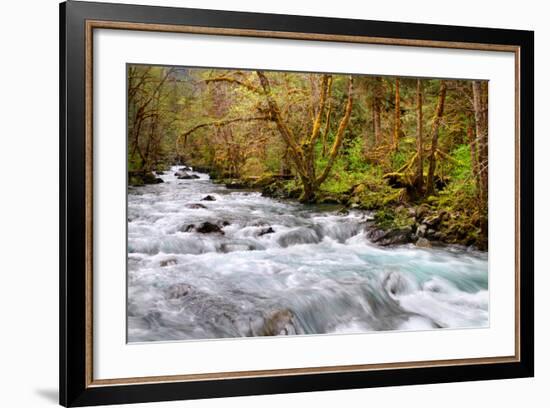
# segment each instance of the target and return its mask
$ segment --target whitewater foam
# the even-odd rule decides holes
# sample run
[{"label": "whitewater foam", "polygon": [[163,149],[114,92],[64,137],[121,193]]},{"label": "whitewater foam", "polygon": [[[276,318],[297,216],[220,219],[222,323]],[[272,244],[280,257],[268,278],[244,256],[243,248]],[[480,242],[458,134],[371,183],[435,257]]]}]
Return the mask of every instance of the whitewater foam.
[{"label": "whitewater foam", "polygon": [[[364,233],[366,214],[352,211],[344,216],[318,208],[262,197],[260,193],[229,190],[210,181],[207,175],[194,172],[200,179],[178,180],[175,176],[176,167],[161,175],[165,183],[128,189],[128,341],[139,341],[201,339],[244,336],[343,333],[388,330],[422,330],[440,328],[472,328],[488,326],[488,280],[487,257],[485,253],[457,248],[418,249],[411,246],[380,248],[370,243]],[[199,233],[195,228],[205,221],[219,227],[219,232]],[[216,201],[202,201],[207,194],[213,196]],[[199,203],[205,207],[190,206]]]}]

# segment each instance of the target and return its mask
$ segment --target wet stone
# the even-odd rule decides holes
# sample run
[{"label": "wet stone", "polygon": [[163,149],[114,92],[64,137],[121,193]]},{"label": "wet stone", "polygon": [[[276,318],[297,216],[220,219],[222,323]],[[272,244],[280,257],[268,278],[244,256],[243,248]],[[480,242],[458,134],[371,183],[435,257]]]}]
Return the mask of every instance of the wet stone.
[{"label": "wet stone", "polygon": [[223,235],[224,233],[222,229],[217,225],[209,222],[205,222],[201,224],[196,228],[197,232],[205,234],[212,233],[219,233]]},{"label": "wet stone", "polygon": [[197,203],[189,203],[191,204],[186,204],[186,207],[192,209],[206,209],[207,207],[205,205]]}]

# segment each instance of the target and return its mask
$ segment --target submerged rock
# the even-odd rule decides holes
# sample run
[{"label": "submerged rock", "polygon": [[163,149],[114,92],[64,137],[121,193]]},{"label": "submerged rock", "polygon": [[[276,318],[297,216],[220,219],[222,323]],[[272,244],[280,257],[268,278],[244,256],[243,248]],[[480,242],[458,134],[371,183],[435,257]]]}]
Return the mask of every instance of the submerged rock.
[{"label": "submerged rock", "polygon": [[282,309],[274,312],[264,318],[264,323],[258,334],[258,335],[263,336],[292,335],[297,334],[296,326],[294,322],[294,315],[290,309]]},{"label": "submerged rock", "polygon": [[271,234],[275,232],[273,228],[271,227],[267,227],[269,228],[263,228],[258,234],[258,236],[262,236],[267,234]]},{"label": "submerged rock", "polygon": [[[349,215],[349,209],[345,207],[341,207],[337,212],[338,215],[342,215],[345,216]],[[352,204],[351,206],[350,204],[350,208],[357,208],[357,206],[356,204]]]},{"label": "submerged rock", "polygon": [[431,248],[432,246],[431,242],[428,239],[421,237],[416,241],[416,247],[423,248]]},{"label": "submerged rock", "polygon": [[286,247],[299,244],[308,244],[319,243],[322,239],[322,234],[318,231],[311,228],[301,227],[288,232],[280,237],[279,236],[278,242],[282,247]]},{"label": "submerged rock", "polygon": [[393,296],[406,294],[410,292],[415,289],[410,281],[401,274],[396,272],[391,272],[385,276],[383,282],[383,286],[386,291]]},{"label": "submerged rock", "polygon": [[167,293],[167,297],[170,299],[177,299],[185,296],[189,294],[190,293],[192,289],[191,285],[189,285],[184,283],[181,283],[173,285],[168,289]]},{"label": "submerged rock", "polygon": [[219,233],[223,235],[224,233],[222,229],[217,225],[209,222],[205,222],[201,224],[195,229],[195,230],[200,233],[205,233],[203,234],[210,233]]},{"label": "submerged rock", "polygon": [[165,267],[175,265],[177,264],[177,260],[175,258],[171,258],[169,259],[163,260],[160,262],[160,266],[163,267]]},{"label": "submerged rock", "polygon": [[[213,233],[219,233],[225,235],[221,227],[213,223],[207,221],[198,225],[192,224],[186,224],[182,225],[179,229],[180,232],[193,232],[193,231],[204,234]],[[221,225],[224,226],[224,224]]]},{"label": "submerged rock", "polygon": [[188,224],[181,226],[179,229],[180,232],[190,232],[194,230],[195,229],[195,225],[193,224]]},{"label": "submerged rock", "polygon": [[255,245],[244,243],[237,242],[235,243],[222,243],[219,248],[219,251],[225,253],[240,251],[251,251],[256,249]]},{"label": "submerged rock", "polygon": [[192,209],[206,209],[208,208],[204,205],[199,203],[189,203],[191,204],[186,204],[185,207]]}]

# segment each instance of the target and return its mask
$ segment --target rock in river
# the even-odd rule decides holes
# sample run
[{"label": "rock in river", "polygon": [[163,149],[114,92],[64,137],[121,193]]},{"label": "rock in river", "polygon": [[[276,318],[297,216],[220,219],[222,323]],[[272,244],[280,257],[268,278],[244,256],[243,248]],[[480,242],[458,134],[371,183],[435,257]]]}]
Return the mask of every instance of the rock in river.
[{"label": "rock in river", "polygon": [[268,234],[274,233],[275,232],[273,228],[271,227],[266,227],[268,228],[263,228],[258,234],[258,236],[262,236]]},{"label": "rock in river", "polygon": [[291,310],[287,309],[282,309],[274,312],[268,316],[264,320],[264,324],[260,331],[259,335],[264,336],[293,335],[297,333],[296,327],[294,323],[294,316]]},{"label": "rock in river", "polygon": [[179,171],[175,173],[175,176],[179,179],[199,179],[200,177],[194,174],[190,174],[186,172],[183,172]]},{"label": "rock in river", "polygon": [[432,247],[431,243],[428,239],[421,237],[416,241],[416,247],[423,248],[430,248]]},{"label": "rock in river", "polygon": [[388,231],[375,228],[370,228],[366,230],[366,235],[372,242],[382,246],[386,246],[406,244],[411,242],[412,236],[412,227],[408,226],[398,229],[386,230]]},{"label": "rock in river", "polygon": [[206,234],[207,233],[217,233],[224,234],[223,230],[217,225],[209,222],[205,222],[201,224],[196,228],[197,232]]},{"label": "rock in river", "polygon": [[204,209],[208,208],[204,205],[199,203],[189,203],[191,204],[186,204],[186,207],[192,209]]}]

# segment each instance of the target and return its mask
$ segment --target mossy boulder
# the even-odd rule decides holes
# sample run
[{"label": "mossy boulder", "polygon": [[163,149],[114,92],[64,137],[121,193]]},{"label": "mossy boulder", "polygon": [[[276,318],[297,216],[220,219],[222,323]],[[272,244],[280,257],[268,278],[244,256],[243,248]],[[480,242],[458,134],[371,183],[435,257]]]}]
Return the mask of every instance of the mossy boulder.
[{"label": "mossy boulder", "polygon": [[342,204],[343,201],[346,201],[343,198],[336,195],[330,194],[323,194],[318,197],[316,201],[319,204]]},{"label": "mossy boulder", "polygon": [[136,186],[141,186],[145,185],[145,184],[142,178],[136,175],[130,175],[128,179],[128,185],[131,186],[138,187]]},{"label": "mossy boulder", "polygon": [[250,188],[250,184],[243,180],[237,179],[231,179],[225,183],[225,187],[229,189],[246,189]]},{"label": "mossy boulder", "polygon": [[383,246],[389,246],[406,244],[412,242],[414,236],[413,232],[413,228],[411,226],[399,227],[401,228],[383,230],[375,227],[367,228],[366,233],[367,238],[378,245]]},{"label": "mossy boulder", "polygon": [[263,188],[277,181],[277,178],[273,175],[268,173],[264,173],[253,182],[253,186],[257,188]]},{"label": "mossy boulder", "polygon": [[432,246],[431,242],[428,239],[421,237],[416,241],[415,246],[421,248],[431,248]]},{"label": "mossy boulder", "polygon": [[175,174],[175,175],[179,180],[192,179],[197,179],[201,178],[199,176],[195,174],[191,174],[185,171],[178,170]]},{"label": "mossy boulder", "polygon": [[146,184],[158,184],[165,182],[160,178],[156,177],[156,176],[153,172],[145,171],[130,171],[128,174],[128,184],[131,186],[142,186]]}]

